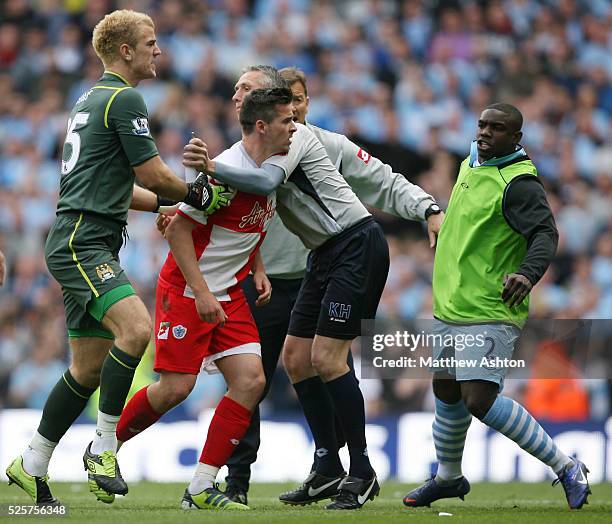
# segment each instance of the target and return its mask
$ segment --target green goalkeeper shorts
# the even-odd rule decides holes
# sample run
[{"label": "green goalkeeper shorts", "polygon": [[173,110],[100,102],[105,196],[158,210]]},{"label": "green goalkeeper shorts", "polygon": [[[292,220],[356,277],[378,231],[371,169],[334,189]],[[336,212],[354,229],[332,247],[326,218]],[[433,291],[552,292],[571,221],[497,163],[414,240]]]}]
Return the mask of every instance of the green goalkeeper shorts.
[{"label": "green goalkeeper shorts", "polygon": [[71,337],[93,336],[113,339],[112,333],[103,327],[101,321],[107,311],[113,304],[126,297],[136,293],[120,265],[118,255],[123,240],[122,225],[100,216],[79,212],[59,213],[47,237],[45,248],[45,259],[49,271],[62,288],[68,331]]}]

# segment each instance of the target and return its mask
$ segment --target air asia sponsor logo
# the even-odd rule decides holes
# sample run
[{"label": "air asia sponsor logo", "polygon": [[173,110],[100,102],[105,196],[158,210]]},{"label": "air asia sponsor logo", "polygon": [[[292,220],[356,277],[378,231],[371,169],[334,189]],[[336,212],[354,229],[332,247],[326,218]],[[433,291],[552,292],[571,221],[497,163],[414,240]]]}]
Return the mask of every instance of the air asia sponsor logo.
[{"label": "air asia sponsor logo", "polygon": [[370,154],[364,150],[360,148],[358,152],[357,153],[358,158],[364,162],[366,164],[368,164],[371,158]]},{"label": "air asia sponsor logo", "polygon": [[183,339],[187,333],[187,328],[181,325],[179,325],[172,328],[172,332],[175,339]]},{"label": "air asia sponsor logo", "polygon": [[330,302],[329,307],[329,316],[331,320],[339,322],[345,322],[349,319],[351,311],[351,305],[342,303]]},{"label": "air asia sponsor logo", "polygon": [[263,229],[265,224],[273,217],[275,209],[274,202],[268,198],[267,204],[265,210],[257,200],[249,214],[242,217],[238,227],[245,228],[249,226],[258,226]]},{"label": "air asia sponsor logo", "polygon": [[160,340],[166,340],[168,339],[171,322],[161,322],[159,326],[159,329],[157,335],[157,339]]},{"label": "air asia sponsor logo", "polygon": [[106,282],[110,279],[115,278],[116,275],[110,265],[106,263],[96,266],[96,271],[98,276],[102,283]]},{"label": "air asia sponsor logo", "polygon": [[133,134],[145,136],[150,134],[149,128],[148,119],[143,117],[141,117],[131,120],[133,127]]}]

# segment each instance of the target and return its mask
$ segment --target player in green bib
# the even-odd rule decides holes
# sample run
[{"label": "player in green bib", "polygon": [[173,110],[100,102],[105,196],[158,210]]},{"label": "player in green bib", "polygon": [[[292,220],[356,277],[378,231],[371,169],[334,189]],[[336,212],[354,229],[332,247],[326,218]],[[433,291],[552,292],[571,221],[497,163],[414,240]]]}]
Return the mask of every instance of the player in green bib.
[{"label": "player in green bib", "polygon": [[[156,42],[153,22],[146,14],[121,9],[108,15],[94,28],[92,43],[105,68],[104,74],[96,84],[79,98],[70,114],[61,165],[60,192],[56,219],[47,238],[45,252],[48,269],[62,287],[72,358],[71,364],[49,395],[40,424],[28,448],[10,464],[6,472],[10,483],[16,483],[38,504],[56,504],[47,484],[47,469],[54,448],[82,411],[94,390],[101,386],[96,434],[82,458],[89,477],[89,487],[99,500],[110,504],[117,494],[127,494],[128,488],[121,476],[116,459],[116,428],[137,366],[150,340],[152,322],[145,306],[137,295],[120,265],[118,255],[129,209],[155,211],[167,201],[183,201],[209,214],[227,202],[220,187],[212,187],[203,175],[189,185],[175,175],[161,159],[149,128],[147,110],[142,97],[135,88],[140,81],[155,77],[155,59],[161,52]],[[185,166],[203,171],[206,151],[192,143],[185,147]]]},{"label": "player in green bib", "polygon": [[423,485],[404,496],[404,504],[410,507],[427,506],[440,498],[463,497],[470,491],[469,483],[462,474],[461,463],[466,435],[473,416],[514,441],[524,450],[552,468],[564,489],[570,509],[581,509],[590,493],[586,466],[577,459],[573,460],[563,453],[527,410],[517,402],[500,394],[507,367],[489,363],[511,358],[517,340],[528,315],[528,294],[547,269],[556,251],[558,235],[553,217],[535,167],[520,144],[523,119],[518,109],[508,104],[493,104],[483,111],[478,122],[477,140],[472,143],[470,155],[462,163],[438,238],[433,274],[434,318],[433,333],[442,340],[455,342],[433,349],[433,358],[440,362],[477,362],[473,367],[457,365],[434,372],[433,385],[436,407],[432,429],[438,464],[437,474]]}]

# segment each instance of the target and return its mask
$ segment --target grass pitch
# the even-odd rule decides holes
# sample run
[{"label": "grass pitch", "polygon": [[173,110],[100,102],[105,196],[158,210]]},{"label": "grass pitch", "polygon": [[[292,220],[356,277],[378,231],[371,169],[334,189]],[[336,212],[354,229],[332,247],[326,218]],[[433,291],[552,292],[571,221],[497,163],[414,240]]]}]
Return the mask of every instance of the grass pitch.
[{"label": "grass pitch", "polygon": [[[319,524],[342,522],[360,523],[433,522],[443,521],[473,523],[491,523],[512,522],[516,524],[574,522],[612,522],[612,484],[594,485],[589,504],[579,511],[569,511],[561,486],[552,487],[548,484],[493,484],[489,483],[475,484],[464,502],[454,499],[438,501],[430,508],[408,509],[402,506],[402,496],[414,486],[386,481],[381,488],[381,495],[372,502],[367,503],[362,510],[350,512],[337,512],[325,511],[323,503],[302,507],[283,506],[277,499],[278,494],[294,485],[284,484],[254,484],[248,496],[252,512],[184,511],[178,507],[186,484],[164,484],[143,482],[131,485],[128,497],[118,497],[113,505],[105,505],[95,500],[84,482],[80,484],[68,483],[52,483],[53,494],[69,507],[68,517],[53,517],[54,522],[78,522],[90,524],[138,524],[199,523],[203,522],[272,524],[276,523]],[[2,484],[0,488],[0,522],[41,522],[52,517],[8,517],[6,504],[26,504],[29,500],[19,488]],[[439,512],[451,513],[453,516],[439,516]]]}]

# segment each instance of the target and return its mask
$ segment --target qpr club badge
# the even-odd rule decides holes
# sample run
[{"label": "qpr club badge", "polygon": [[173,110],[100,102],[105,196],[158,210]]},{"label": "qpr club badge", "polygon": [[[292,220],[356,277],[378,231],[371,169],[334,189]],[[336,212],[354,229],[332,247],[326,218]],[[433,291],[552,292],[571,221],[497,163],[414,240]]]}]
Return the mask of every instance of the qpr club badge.
[{"label": "qpr club badge", "polygon": [[187,333],[187,328],[181,325],[177,325],[177,326],[172,327],[172,332],[175,339],[183,339]]}]

